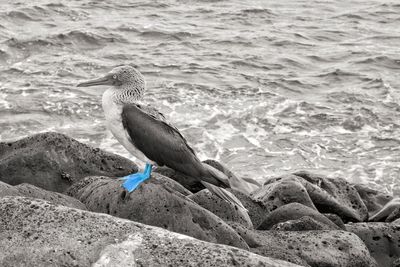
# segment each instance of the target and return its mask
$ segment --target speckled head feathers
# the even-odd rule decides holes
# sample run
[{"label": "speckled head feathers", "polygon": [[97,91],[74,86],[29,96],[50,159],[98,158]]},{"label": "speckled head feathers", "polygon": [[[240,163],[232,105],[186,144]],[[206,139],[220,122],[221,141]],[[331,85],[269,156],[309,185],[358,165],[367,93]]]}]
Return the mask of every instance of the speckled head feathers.
[{"label": "speckled head feathers", "polygon": [[126,85],[130,85],[131,86],[135,85],[144,87],[144,78],[142,74],[137,70],[133,67],[128,65],[123,65],[125,66],[120,66],[113,69],[110,73],[111,78],[114,80],[116,85],[126,87]]},{"label": "speckled head feathers", "polygon": [[110,71],[108,74],[103,77],[85,82],[80,83],[76,86],[80,87],[84,87],[102,85],[113,85],[112,90],[115,91],[113,95],[117,101],[127,103],[137,101],[143,98],[145,87],[145,81],[143,75],[137,70],[134,67],[127,65],[123,66],[119,66]]}]

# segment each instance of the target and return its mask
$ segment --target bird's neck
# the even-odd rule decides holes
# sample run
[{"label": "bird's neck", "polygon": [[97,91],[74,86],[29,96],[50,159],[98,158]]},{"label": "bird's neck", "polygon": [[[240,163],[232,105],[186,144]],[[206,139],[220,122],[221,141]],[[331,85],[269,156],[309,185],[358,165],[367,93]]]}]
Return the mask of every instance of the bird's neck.
[{"label": "bird's neck", "polygon": [[117,103],[118,104],[133,104],[141,102],[143,98],[144,94],[144,87],[142,88],[136,87],[132,85],[128,84],[127,84],[117,87],[110,88],[106,91],[109,91],[108,94],[112,98],[113,102]]}]

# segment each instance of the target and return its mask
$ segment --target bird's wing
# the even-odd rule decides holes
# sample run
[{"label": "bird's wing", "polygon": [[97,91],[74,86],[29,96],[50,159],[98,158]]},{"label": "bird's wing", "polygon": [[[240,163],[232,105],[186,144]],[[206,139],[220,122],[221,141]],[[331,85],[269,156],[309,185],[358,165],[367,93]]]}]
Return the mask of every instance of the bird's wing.
[{"label": "bird's wing", "polygon": [[188,175],[195,177],[200,177],[204,175],[204,169],[201,162],[196,156],[192,148],[187,143],[185,139],[176,128],[170,125],[163,115],[155,109],[149,106],[137,105],[132,104],[123,106],[122,115],[122,122],[124,127],[136,148],[140,150],[145,156],[156,163],[161,166],[165,165]]}]

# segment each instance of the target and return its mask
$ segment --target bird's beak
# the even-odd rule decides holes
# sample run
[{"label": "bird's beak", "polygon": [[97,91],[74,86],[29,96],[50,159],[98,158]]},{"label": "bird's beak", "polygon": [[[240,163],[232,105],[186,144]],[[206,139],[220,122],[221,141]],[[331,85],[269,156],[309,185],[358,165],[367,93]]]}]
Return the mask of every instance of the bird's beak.
[{"label": "bird's beak", "polygon": [[111,75],[106,75],[106,76],[99,78],[91,80],[77,84],[77,87],[86,87],[100,85],[112,85],[114,84],[114,80],[113,80]]}]

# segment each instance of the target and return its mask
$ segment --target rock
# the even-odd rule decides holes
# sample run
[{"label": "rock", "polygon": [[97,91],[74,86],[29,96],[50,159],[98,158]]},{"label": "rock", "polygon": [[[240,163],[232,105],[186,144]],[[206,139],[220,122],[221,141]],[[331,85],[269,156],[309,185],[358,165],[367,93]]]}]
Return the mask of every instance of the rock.
[{"label": "rock", "polygon": [[346,230],[346,229],[345,225],[343,221],[338,215],[329,213],[324,213],[323,215],[329,219],[334,223],[341,229]]},{"label": "rock", "polygon": [[346,225],[347,230],[356,234],[362,239],[368,248],[370,252],[372,257],[374,257],[377,262],[379,266],[392,266],[392,264],[396,259],[400,257],[400,226],[393,223],[385,223],[377,222],[373,223],[352,223]]},{"label": "rock", "polygon": [[228,221],[227,224],[233,228],[244,240],[250,248],[254,248],[260,246],[256,240],[255,235],[254,237],[254,232],[250,229],[246,227],[241,224],[236,222]]},{"label": "rock", "polygon": [[294,220],[290,220],[278,223],[271,227],[271,230],[282,231],[301,231],[320,230],[329,230],[333,229],[331,227],[316,220],[311,217],[307,216],[303,216],[298,219]]},{"label": "rock", "polygon": [[317,210],[322,213],[331,213],[339,215],[345,221],[365,221],[368,216],[366,207],[363,201],[354,186],[343,179],[338,178],[334,179],[324,177],[307,172],[306,171],[297,172],[292,175],[288,175],[272,178],[266,181],[262,187],[251,194],[254,199],[260,202],[270,211],[289,203],[296,202]]},{"label": "rock", "polygon": [[290,263],[257,255],[247,251],[223,245],[208,243],[183,235],[171,232],[163,229],[113,217],[108,215],[95,213],[54,205],[46,201],[21,197],[5,197],[0,199],[0,230],[0,266],[113,266],[226,266],[252,266],[285,267],[298,266]]},{"label": "rock", "polygon": [[195,193],[204,189],[205,189],[204,185],[197,179],[193,178],[194,177],[187,176],[181,173],[169,168],[165,166],[161,167],[158,167],[154,168],[153,172],[155,172],[167,177],[168,177],[174,180],[180,184],[193,193]]},{"label": "rock", "polygon": [[312,208],[316,209],[306,189],[301,182],[302,178],[292,175],[288,175],[283,177],[272,178],[265,182],[263,186],[257,190],[252,193],[251,196],[254,200],[260,202],[269,212],[274,210],[284,205],[295,202],[299,203]]},{"label": "rock", "polygon": [[304,262],[310,266],[350,267],[377,267],[375,260],[370,255],[368,249],[357,235],[345,231],[333,230],[328,231],[257,231],[256,237],[258,242],[261,246],[250,250],[261,255],[283,259],[301,265],[305,265]]},{"label": "rock", "polygon": [[250,250],[254,252],[255,253],[261,255],[269,255],[266,257],[269,257],[277,259],[285,259],[285,261],[291,262],[291,263],[306,267],[311,267],[308,263],[299,256],[294,253],[290,250],[281,248],[282,247],[274,246],[271,247],[267,246],[259,246]]},{"label": "rock", "polygon": [[57,133],[48,132],[35,135],[14,142],[6,143],[0,143],[0,181],[13,185],[24,183],[28,183],[50,191],[63,192],[74,182],[78,181],[84,177],[91,175],[123,176],[137,171],[137,166],[132,162],[122,157],[97,149],[92,148],[64,135]]},{"label": "rock", "polygon": [[400,219],[396,219],[396,220],[390,223],[395,224],[400,225]]},{"label": "rock", "polygon": [[368,219],[371,221],[377,221],[375,222],[381,221],[385,221],[386,218],[389,222],[390,221],[396,220],[399,215],[397,211],[400,207],[400,198],[397,197],[392,199],[388,202],[379,210],[373,215]]},{"label": "rock", "polygon": [[354,186],[349,183],[345,180],[340,178],[329,178],[313,174],[305,171],[301,171],[294,174],[304,179],[303,184],[306,189],[316,208],[322,213],[333,213],[338,215],[345,221],[365,221],[368,217],[367,209],[363,201]]},{"label": "rock", "polygon": [[368,210],[369,216],[370,216],[377,213],[378,211],[382,209],[384,205],[390,201],[394,197],[389,194],[384,193],[374,189],[368,188],[367,186],[358,184],[354,184],[353,186],[357,191],[362,199]]},{"label": "rock", "polygon": [[[271,229],[274,225],[283,223],[287,221],[300,220],[296,222],[291,222],[292,226],[290,227],[300,227],[300,228],[304,227],[304,230],[313,230],[313,226],[319,225],[315,230],[330,229],[338,231],[339,227],[326,217],[317,211],[313,209],[298,203],[291,203],[286,205],[282,206],[268,214],[263,222],[258,226],[257,230],[267,230]],[[303,218],[305,219],[299,220],[305,216],[309,217],[310,219]],[[284,229],[288,227],[288,225],[284,225]],[[325,225],[325,227],[321,226],[320,225]],[[309,224],[306,224],[308,220]]]},{"label": "rock", "polygon": [[385,222],[393,222],[398,219],[400,219],[400,207],[398,207],[386,218]]},{"label": "rock", "polygon": [[236,176],[236,175],[225,166],[219,162],[212,160],[209,159],[202,162],[211,166],[225,174],[228,177],[231,188],[244,194],[248,195],[252,192],[259,188],[261,185],[256,181],[252,179],[248,178],[245,180]]},{"label": "rock", "polygon": [[46,200],[52,203],[78,209],[86,210],[85,205],[78,200],[72,197],[58,193],[45,190],[34,186],[29,184],[20,184],[16,186],[12,186],[2,182],[0,182],[0,197],[9,196],[22,196],[41,199]]},{"label": "rock", "polygon": [[255,200],[254,200],[249,196],[237,191],[231,189],[227,189],[236,196],[247,210],[254,227],[257,228],[259,224],[263,223],[262,222],[269,212],[266,207],[265,207],[259,202]]},{"label": "rock", "polygon": [[171,183],[177,183],[172,180],[157,173],[153,173],[151,178],[142,183],[135,191],[129,193],[121,187],[121,181],[107,177],[87,177],[82,181],[73,185],[68,191],[68,193],[83,202],[90,211],[100,212],[127,219],[151,225],[165,228],[169,230],[194,237],[206,241],[225,244],[247,249],[248,247],[244,240],[228,225],[221,219],[214,214],[198,205],[183,195],[174,191],[169,185],[167,188],[165,180],[167,180]]},{"label": "rock", "polygon": [[9,196],[22,196],[22,194],[13,186],[6,183],[4,183],[0,181],[0,197]]},{"label": "rock", "polygon": [[252,229],[253,225],[239,212],[238,212],[237,208],[213,194],[207,189],[206,189],[190,196],[189,198],[195,202],[202,207],[210,211],[226,222],[235,222],[240,224],[248,228]]},{"label": "rock", "polygon": [[27,197],[40,199],[48,201],[54,204],[62,205],[68,207],[79,209],[86,210],[86,206],[78,200],[74,198],[60,193],[48,191],[41,188],[36,187],[33,185],[24,183],[14,186],[19,192],[23,196]]}]

